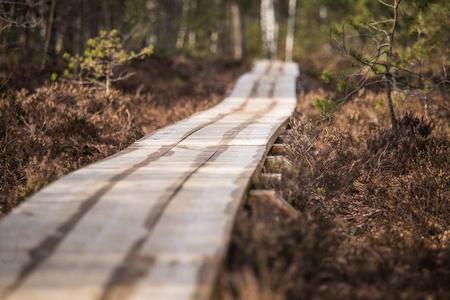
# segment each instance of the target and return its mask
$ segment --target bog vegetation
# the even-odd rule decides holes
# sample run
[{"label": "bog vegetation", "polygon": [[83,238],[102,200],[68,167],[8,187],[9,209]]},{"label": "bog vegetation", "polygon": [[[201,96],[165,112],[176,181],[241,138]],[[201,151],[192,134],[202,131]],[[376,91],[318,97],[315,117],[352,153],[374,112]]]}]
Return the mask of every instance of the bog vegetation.
[{"label": "bog vegetation", "polygon": [[[260,206],[251,205],[244,208],[237,219],[225,269],[220,276],[215,299],[446,299],[450,297],[449,279],[450,255],[450,143],[448,126],[435,126],[424,117],[417,117],[410,113],[401,114],[398,118],[397,131],[391,130],[389,113],[380,114],[381,109],[377,104],[380,94],[371,90],[353,101],[341,106],[338,112],[323,115],[311,104],[316,96],[326,97],[326,90],[320,89],[306,90],[299,94],[299,104],[290,124],[292,129],[284,139],[286,146],[285,156],[295,164],[296,171],[284,170],[282,183],[274,182],[263,188],[273,188],[298,210],[299,216],[292,216],[269,202]],[[314,81],[303,74],[299,81]]]},{"label": "bog vegetation", "polygon": [[0,105],[0,136],[2,136],[0,155],[1,182],[0,189],[0,214],[3,215],[41,188],[65,174],[78,168],[113,154],[131,144],[145,134],[180,120],[197,111],[206,109],[218,103],[237,77],[246,69],[246,65],[238,66],[221,61],[209,61],[201,63],[160,57],[153,57],[130,66],[128,71],[136,74],[129,81],[117,82],[117,87],[108,94],[90,87],[69,82],[42,83],[42,79],[34,75],[50,78],[51,72],[43,73],[30,67],[25,70],[33,73],[30,79],[24,70],[17,70],[2,79]]},{"label": "bog vegetation", "polygon": [[287,146],[286,156],[297,166],[297,171],[285,172],[282,183],[274,183],[265,188],[274,188],[299,211],[296,217],[286,215],[270,205],[244,207],[238,218],[225,268],[219,279],[215,297],[221,299],[450,299],[450,223],[449,108],[450,2],[445,0],[302,0],[234,0],[148,0],[0,1],[0,215],[5,214],[40,188],[66,173],[118,151],[145,134],[217,103],[253,58],[274,57],[298,62],[302,73],[298,82],[299,106],[291,121],[292,130],[284,141]]}]

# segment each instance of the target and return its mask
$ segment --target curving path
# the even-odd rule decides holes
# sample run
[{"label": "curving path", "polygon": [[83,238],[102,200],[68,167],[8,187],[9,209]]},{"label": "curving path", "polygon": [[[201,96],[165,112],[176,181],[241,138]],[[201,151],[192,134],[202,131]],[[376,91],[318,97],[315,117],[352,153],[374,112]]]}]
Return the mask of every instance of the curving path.
[{"label": "curving path", "polygon": [[235,216],[253,176],[259,172],[265,157],[283,125],[292,113],[296,104],[295,83],[298,72],[297,64],[278,62],[260,61],[255,63],[253,70],[240,78],[230,96],[213,108],[150,134],[116,155],[67,175],[36,194],[0,222],[0,299],[205,299],[209,297],[222,260],[225,256]]}]

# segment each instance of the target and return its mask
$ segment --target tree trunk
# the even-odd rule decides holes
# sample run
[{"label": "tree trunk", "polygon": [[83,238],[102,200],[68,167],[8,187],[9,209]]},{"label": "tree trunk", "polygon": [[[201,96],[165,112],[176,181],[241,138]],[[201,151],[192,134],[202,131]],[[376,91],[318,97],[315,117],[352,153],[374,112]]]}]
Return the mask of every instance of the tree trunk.
[{"label": "tree trunk", "polygon": [[263,45],[263,49],[265,54],[267,58],[271,59],[275,59],[276,57],[277,44],[276,37],[276,24],[274,4],[273,0],[261,0],[261,26]]},{"label": "tree trunk", "polygon": [[[30,28],[27,26],[25,26],[24,31],[24,41],[23,56],[23,60],[24,64],[29,64],[30,62],[30,55],[31,57],[30,48],[30,43],[31,37]],[[27,18],[28,20],[30,11],[28,7],[24,9],[24,13],[26,20]]]},{"label": "tree trunk", "polygon": [[158,17],[157,10],[157,2],[154,0],[147,0],[146,5],[148,22],[150,27],[150,31],[146,39],[146,45],[150,44],[156,46],[157,46],[158,41],[157,34],[157,15]]},{"label": "tree trunk", "polygon": [[176,46],[177,49],[181,49],[183,48],[187,30],[188,24],[187,25],[188,19],[190,3],[190,0],[183,0],[183,5],[182,12],[180,29],[178,33],[178,36]]},{"label": "tree trunk", "polygon": [[55,64],[57,60],[58,56],[57,54],[63,50],[64,50],[62,46],[63,42],[63,37],[61,33],[62,25],[60,11],[61,6],[57,3],[59,2],[55,0],[55,4],[51,29],[48,36],[49,40],[48,48],[46,52],[46,64],[49,63]]},{"label": "tree trunk", "polygon": [[43,70],[45,67],[47,59],[49,48],[51,37],[52,29],[54,21],[54,17],[56,4],[56,0],[52,0],[51,3],[49,17],[48,25],[46,31],[46,36],[45,40],[44,49],[42,57],[40,69]]},{"label": "tree trunk", "polygon": [[243,28],[241,11],[239,5],[234,1],[231,5],[231,15],[232,35],[232,39],[233,59],[238,61],[243,59],[243,53],[244,55],[243,46]]},{"label": "tree trunk", "polygon": [[287,27],[286,47],[286,51],[285,60],[288,62],[292,61],[293,51],[294,38],[295,22],[296,4],[297,0],[289,0],[288,22]]},{"label": "tree trunk", "polygon": [[397,123],[395,115],[393,102],[392,99],[392,89],[390,81],[392,79],[387,79],[386,82],[386,91],[388,104],[391,120],[391,125],[393,130],[395,130],[397,126]]},{"label": "tree trunk", "polygon": [[214,29],[211,33],[210,40],[210,53],[212,56],[216,56],[218,51],[218,47],[220,20],[220,8],[221,4],[220,0],[214,0],[213,3],[214,3],[213,8],[214,12],[214,16],[218,22]]},{"label": "tree trunk", "polygon": [[390,72],[391,63],[393,51],[393,46],[395,33],[398,20],[398,8],[400,4],[401,0],[395,0],[394,7],[394,14],[393,25],[391,31],[389,35],[389,49],[387,55],[386,68],[385,66],[386,76],[386,90],[388,105],[390,113],[392,129],[395,130],[397,129],[397,121],[395,116],[394,107],[392,99],[392,90],[393,84],[392,80],[392,75]]},{"label": "tree trunk", "polygon": [[106,87],[106,94],[108,97],[110,93],[111,77],[112,70],[111,67],[111,63],[108,63],[107,67],[106,80],[105,79]]},{"label": "tree trunk", "polygon": [[102,15],[104,16],[104,29],[108,31],[111,31],[113,28],[112,19],[113,19],[112,15],[113,13],[111,7],[111,6],[108,0],[103,0],[102,3],[103,7],[103,11]]},{"label": "tree trunk", "polygon": [[79,0],[78,14],[77,17],[76,22],[75,43],[75,55],[81,55],[83,46],[83,24],[84,4],[84,0]]},{"label": "tree trunk", "polygon": [[4,32],[5,28],[3,28],[4,26],[4,22],[2,18],[0,21],[0,60],[1,64],[4,64],[5,58],[5,53],[4,48],[5,44],[4,42],[5,40],[3,32]]},{"label": "tree trunk", "polygon": [[27,27],[25,27],[25,35],[24,52],[24,60],[23,58],[24,64],[29,64],[30,62],[30,55],[31,57],[30,48],[30,40],[31,36],[30,33],[30,29]]},{"label": "tree trunk", "polygon": [[[197,38],[196,31],[192,29],[192,26],[190,26],[191,28],[189,29],[188,38],[188,48],[191,49],[195,49],[195,46]],[[198,1],[196,0],[191,0],[190,11],[190,15],[193,16],[197,17]]]},{"label": "tree trunk", "polygon": [[[75,43],[75,56],[79,56],[82,54],[83,42],[83,24],[84,4],[84,0],[79,0],[78,14],[77,17],[76,22]],[[80,62],[77,62],[74,69],[74,74],[73,74],[75,78],[79,75],[80,69]]]},{"label": "tree trunk", "polygon": [[[1,63],[4,64],[6,63],[7,55],[7,46],[8,40],[7,35],[5,31],[8,30],[9,32],[10,28],[10,24],[4,24],[4,22],[2,22],[3,24],[2,29],[1,50]],[[13,19],[13,17],[15,13],[15,5],[11,5],[10,8],[9,15],[9,19]]]},{"label": "tree trunk", "polygon": [[174,48],[176,40],[174,39],[176,32],[175,34],[174,22],[176,18],[176,0],[164,0],[164,15],[165,15],[163,28],[162,29],[162,38],[165,42],[165,51],[168,53],[172,52]]}]

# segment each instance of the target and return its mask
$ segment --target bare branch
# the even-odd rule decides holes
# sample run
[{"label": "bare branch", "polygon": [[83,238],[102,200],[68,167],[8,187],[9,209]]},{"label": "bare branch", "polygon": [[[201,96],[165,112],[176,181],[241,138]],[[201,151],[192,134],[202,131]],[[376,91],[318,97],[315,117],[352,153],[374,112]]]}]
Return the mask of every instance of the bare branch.
[{"label": "bare branch", "polygon": [[389,19],[389,20],[380,21],[367,24],[369,26],[374,27],[377,29],[379,29],[374,26],[382,24],[391,23],[395,21],[393,19]]},{"label": "bare branch", "polygon": [[391,5],[381,0],[378,0],[379,2],[388,7],[395,8],[395,6],[393,5]]},{"label": "bare branch", "polygon": [[450,109],[437,102],[432,99],[426,97],[417,93],[410,92],[403,90],[405,89],[400,88],[392,81],[390,81],[391,85],[395,88],[394,89],[400,93],[410,97],[415,97],[420,99],[427,103],[431,103],[445,110],[450,111]]}]

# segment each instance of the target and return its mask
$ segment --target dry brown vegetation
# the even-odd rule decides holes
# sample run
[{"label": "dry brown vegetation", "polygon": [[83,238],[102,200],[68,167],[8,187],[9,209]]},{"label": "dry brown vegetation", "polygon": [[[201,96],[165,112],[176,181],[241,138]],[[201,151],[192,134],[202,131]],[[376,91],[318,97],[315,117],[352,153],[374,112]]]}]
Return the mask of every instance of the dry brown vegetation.
[{"label": "dry brown vegetation", "polygon": [[282,184],[273,183],[273,187],[299,211],[298,218],[286,215],[269,202],[263,206],[245,206],[239,214],[224,270],[220,276],[215,299],[450,299],[450,135],[448,112],[432,112],[434,124],[424,117],[418,117],[406,110],[424,115],[421,103],[396,103],[401,110],[399,130],[395,135],[390,129],[385,106],[380,103],[381,96],[375,91],[365,91],[349,103],[342,105],[336,114],[322,116],[310,105],[315,96],[324,97],[327,93],[323,85],[312,77],[303,75],[299,82],[301,90],[298,108],[291,121],[292,130],[285,141],[287,147],[286,156],[296,164],[297,171],[285,172]]},{"label": "dry brown vegetation", "polygon": [[248,68],[248,64],[237,65],[221,61],[209,61],[199,62],[180,57],[170,59],[154,56],[128,67],[137,74],[128,81],[119,83],[108,97],[102,92],[64,82],[49,83],[50,71],[41,72],[31,67],[12,70],[4,70],[1,74],[0,97],[0,216],[4,215],[25,199],[44,186],[65,174],[78,168],[108,156],[126,147],[144,135],[182,119],[198,111],[204,110],[218,103],[230,88],[238,76]]}]

